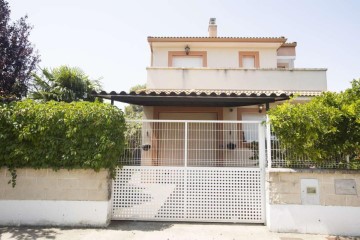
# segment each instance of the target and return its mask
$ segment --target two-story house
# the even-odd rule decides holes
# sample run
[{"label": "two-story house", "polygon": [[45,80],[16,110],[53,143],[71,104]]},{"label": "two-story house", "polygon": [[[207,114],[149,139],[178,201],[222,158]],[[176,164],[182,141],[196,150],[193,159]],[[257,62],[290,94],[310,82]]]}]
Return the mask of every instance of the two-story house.
[{"label": "two-story house", "polygon": [[298,95],[297,102],[306,101],[326,90],[326,69],[317,69],[295,68],[296,43],[287,43],[285,37],[218,37],[215,19],[211,19],[208,27],[209,37],[148,37],[151,54],[151,63],[147,70],[148,75],[146,88],[135,92],[102,92],[97,95],[115,101],[145,106],[143,120],[127,121],[126,146],[122,159],[124,167],[119,170],[113,185],[113,219],[193,221],[234,222],[265,223],[265,169],[266,159],[271,166],[270,129],[262,124],[267,110],[294,95]]},{"label": "two-story house", "polygon": [[[295,68],[296,48],[297,42],[287,43],[285,37],[218,37],[215,19],[211,19],[208,27],[209,37],[147,37],[151,51],[151,63],[147,70],[148,74],[147,87],[144,91],[133,92],[128,94],[124,92],[118,93],[113,92],[103,96],[112,100],[145,106],[145,118],[150,119],[170,118],[169,114],[164,116],[167,111],[165,107],[170,107],[174,112],[176,107],[179,113],[185,111],[185,107],[200,107],[199,111],[203,112],[205,108],[213,107],[223,108],[218,114],[217,119],[236,119],[242,115],[235,112],[242,112],[245,108],[258,110],[267,108],[273,103],[286,99],[290,96],[296,94],[301,98],[315,96],[326,90],[326,69],[317,69]],[[224,115],[225,108],[234,108],[236,117]],[[192,112],[197,112],[194,108]]]},{"label": "two-story house", "polygon": [[[294,95],[298,96],[296,101],[305,101],[327,89],[326,74],[326,69],[295,68],[296,50],[297,42],[287,43],[286,37],[218,37],[215,19],[211,18],[208,29],[209,37],[148,37],[149,46],[151,50],[151,63],[147,70],[147,78],[146,89],[128,93],[124,92],[99,93],[102,97],[116,101],[144,106],[144,119],[175,120],[202,120],[213,121],[217,120],[240,121],[264,120],[268,109]],[[190,133],[202,132],[200,136],[193,136],[197,141],[199,150],[208,144],[206,151],[196,158],[216,159],[222,158],[221,164],[215,160],[210,162],[217,165],[239,166],[239,163],[226,163],[220,149],[226,149],[228,142],[234,143],[233,148],[243,150],[247,143],[257,140],[257,131],[240,131],[250,127],[243,123],[233,130],[232,136],[211,136],[216,139],[210,144],[206,135],[206,129],[214,126],[202,126],[201,131],[198,126],[192,126]],[[168,165],[169,158],[181,160],[172,162],[175,166],[182,163],[183,155],[179,156],[173,153],[182,148],[176,138],[182,138],[181,131],[174,123],[168,123],[167,129],[171,128],[173,133],[169,131],[151,130],[157,140],[147,141],[152,147],[152,154],[143,151],[141,155],[158,160],[151,163],[142,161],[144,165]],[[209,148],[214,149],[214,154],[207,155]],[[204,139],[200,144],[199,138]],[[235,138],[231,142],[228,138]]]}]

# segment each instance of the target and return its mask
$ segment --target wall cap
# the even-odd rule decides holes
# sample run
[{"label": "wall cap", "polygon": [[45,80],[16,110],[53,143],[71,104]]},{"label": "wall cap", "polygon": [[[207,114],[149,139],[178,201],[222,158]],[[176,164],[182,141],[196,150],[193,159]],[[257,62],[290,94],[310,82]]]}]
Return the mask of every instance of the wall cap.
[{"label": "wall cap", "polygon": [[270,169],[266,169],[266,172],[269,173],[330,173],[335,174],[333,173],[350,174],[360,174],[360,170],[339,169],[300,169],[282,168],[272,168]]}]

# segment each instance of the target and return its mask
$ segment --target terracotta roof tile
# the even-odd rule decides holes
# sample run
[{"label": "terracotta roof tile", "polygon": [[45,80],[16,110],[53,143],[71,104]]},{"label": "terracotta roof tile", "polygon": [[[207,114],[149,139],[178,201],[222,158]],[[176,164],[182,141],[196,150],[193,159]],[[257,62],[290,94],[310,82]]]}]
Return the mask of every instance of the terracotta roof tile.
[{"label": "terracotta roof tile", "polygon": [[258,42],[256,41],[263,42],[280,42],[285,43],[287,39],[283,36],[279,37],[190,37],[182,36],[184,37],[177,36],[173,37],[167,36],[163,36],[157,37],[149,36],[148,38],[148,42],[159,42],[174,41],[172,42],[181,41],[190,41],[188,42],[195,41],[199,41],[197,42],[205,41],[209,41],[213,42],[220,41],[225,41],[232,42],[230,41],[239,42]]},{"label": "terracotta roof tile", "polygon": [[123,91],[118,93],[114,91],[108,92],[110,93],[104,91],[100,92],[95,92],[92,94],[101,95],[152,95],[157,96],[155,95],[164,96],[210,96],[247,97],[265,96],[280,97],[298,95],[304,97],[312,97],[321,95],[322,91],[285,91],[277,90],[279,91],[271,90],[215,90],[193,89],[185,89],[187,90],[179,89],[143,89],[127,93]]},{"label": "terracotta roof tile", "polygon": [[193,89],[182,90],[176,89],[143,89],[136,91],[136,94],[146,93],[147,94],[154,93],[158,95],[162,93],[168,95],[174,93],[177,95],[183,94],[188,95],[194,95],[198,96],[203,95],[209,96],[212,95],[221,96],[219,95],[225,96],[229,96],[233,95],[240,96],[282,96],[284,95],[289,96],[293,95],[306,96],[319,96],[321,93],[321,91],[288,91],[256,90],[215,90]]},{"label": "terracotta roof tile", "polygon": [[282,47],[296,47],[297,46],[297,42],[290,42],[292,43],[288,42],[289,43],[286,42],[282,44]]}]

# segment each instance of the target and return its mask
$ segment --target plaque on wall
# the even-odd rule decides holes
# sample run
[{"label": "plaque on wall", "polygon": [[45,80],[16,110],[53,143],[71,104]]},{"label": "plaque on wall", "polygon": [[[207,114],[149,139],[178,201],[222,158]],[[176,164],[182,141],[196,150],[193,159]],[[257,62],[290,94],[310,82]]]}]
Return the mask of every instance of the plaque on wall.
[{"label": "plaque on wall", "polygon": [[335,179],[335,193],[338,195],[357,195],[356,183],[354,179]]}]

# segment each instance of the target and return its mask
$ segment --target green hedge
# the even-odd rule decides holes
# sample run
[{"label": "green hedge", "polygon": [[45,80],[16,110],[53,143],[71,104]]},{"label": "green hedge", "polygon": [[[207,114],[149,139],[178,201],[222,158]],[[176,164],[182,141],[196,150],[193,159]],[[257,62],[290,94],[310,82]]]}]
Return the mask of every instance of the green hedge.
[{"label": "green hedge", "polygon": [[[347,167],[354,169],[360,169],[360,79],[351,81],[351,87],[340,93],[332,92],[326,92],[319,96],[315,97],[306,103],[302,104],[292,102],[293,100],[280,105],[270,110],[269,114],[272,127],[281,144],[282,150],[286,150],[296,156],[305,156],[320,165],[323,163],[330,165],[335,165]],[[291,162],[296,159],[285,159]],[[348,163],[347,156],[349,156],[350,163]]]},{"label": "green hedge", "polygon": [[124,141],[125,122],[122,111],[108,104],[101,103],[79,102],[68,103],[51,101],[44,103],[40,103],[29,100],[5,104],[0,104],[0,167],[8,167],[16,178],[14,169],[26,167],[34,168],[71,169],[77,168],[98,170],[101,168],[107,168],[113,173],[123,149]]}]

